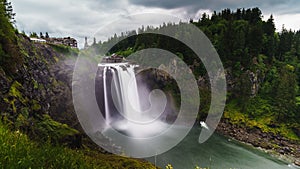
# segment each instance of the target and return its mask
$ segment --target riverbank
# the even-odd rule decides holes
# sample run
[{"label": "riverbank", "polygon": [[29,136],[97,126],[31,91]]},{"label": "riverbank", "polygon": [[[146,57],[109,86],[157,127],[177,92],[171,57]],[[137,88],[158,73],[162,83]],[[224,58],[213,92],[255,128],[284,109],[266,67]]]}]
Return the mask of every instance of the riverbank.
[{"label": "riverbank", "polygon": [[300,146],[299,142],[291,140],[286,139],[286,138],[279,135],[275,135],[274,133],[268,132],[263,132],[260,128],[256,127],[252,128],[242,124],[235,124],[231,122],[229,118],[223,118],[220,122],[216,130],[219,133],[223,135],[242,142],[253,145],[255,147],[263,149],[266,152],[283,160],[293,163],[298,163],[300,159]]}]

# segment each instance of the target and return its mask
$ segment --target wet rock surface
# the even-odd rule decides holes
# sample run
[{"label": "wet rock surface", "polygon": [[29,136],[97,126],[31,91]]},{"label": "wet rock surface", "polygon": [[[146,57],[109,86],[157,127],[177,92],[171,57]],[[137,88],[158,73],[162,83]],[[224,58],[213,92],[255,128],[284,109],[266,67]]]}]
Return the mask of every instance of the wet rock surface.
[{"label": "wet rock surface", "polygon": [[217,132],[223,135],[236,139],[236,140],[251,144],[255,147],[259,147],[265,149],[265,150],[274,152],[279,154],[280,155],[286,155],[292,158],[291,159],[291,160],[297,162],[297,158],[299,162],[300,156],[300,146],[299,142],[289,140],[279,135],[275,135],[274,133],[267,133],[263,132],[258,128],[250,128],[240,125],[238,125],[230,123],[228,119],[222,119],[217,128]]}]

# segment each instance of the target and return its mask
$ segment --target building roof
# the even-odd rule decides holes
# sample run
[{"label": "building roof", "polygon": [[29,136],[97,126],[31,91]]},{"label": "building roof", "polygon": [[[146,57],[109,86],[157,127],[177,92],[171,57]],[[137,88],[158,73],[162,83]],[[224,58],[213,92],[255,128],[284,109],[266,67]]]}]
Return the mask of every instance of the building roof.
[{"label": "building roof", "polygon": [[40,42],[46,42],[46,40],[38,38],[35,38],[31,37],[30,39],[31,41]]}]

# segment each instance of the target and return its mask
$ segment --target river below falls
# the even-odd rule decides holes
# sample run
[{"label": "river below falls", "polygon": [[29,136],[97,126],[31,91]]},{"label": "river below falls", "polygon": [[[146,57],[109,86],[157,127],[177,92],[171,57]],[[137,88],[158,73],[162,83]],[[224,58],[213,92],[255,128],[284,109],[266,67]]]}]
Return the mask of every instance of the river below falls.
[{"label": "river below falls", "polygon": [[216,134],[212,135],[212,137],[203,144],[198,144],[198,138],[200,134],[201,128],[199,127],[193,127],[188,135],[176,146],[170,150],[165,153],[146,159],[151,162],[164,169],[166,165],[170,164],[176,169],[194,169],[196,165],[203,168],[208,167],[211,169],[295,169],[300,168],[288,163],[275,158],[268,154],[258,149],[253,148],[252,146],[248,145],[232,140],[220,135]]}]

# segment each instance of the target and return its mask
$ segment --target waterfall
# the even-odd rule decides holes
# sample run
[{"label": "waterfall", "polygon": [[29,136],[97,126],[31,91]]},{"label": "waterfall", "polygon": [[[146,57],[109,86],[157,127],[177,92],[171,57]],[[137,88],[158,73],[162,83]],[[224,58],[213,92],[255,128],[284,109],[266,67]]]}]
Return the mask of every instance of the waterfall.
[{"label": "waterfall", "polygon": [[118,96],[118,98],[122,98],[123,103],[122,108],[123,112],[121,112],[122,114],[127,120],[132,121],[136,121],[140,120],[139,115],[141,111],[140,109],[140,105],[138,92],[136,80],[134,70],[134,65],[127,65],[130,67],[120,66],[116,67],[117,72],[119,81],[120,88],[120,92]]},{"label": "waterfall", "polygon": [[[111,129],[115,129],[129,136],[139,137],[141,138],[153,136],[168,128],[168,124],[167,124],[160,120],[158,116],[152,116],[159,114],[164,111],[165,102],[159,98],[152,98],[155,103],[151,103],[151,107],[143,112],[141,109],[140,99],[148,100],[149,98],[144,95],[144,97],[139,97],[137,82],[134,69],[135,69],[136,65],[132,65],[127,63],[100,63],[99,65],[102,75],[103,87],[99,86],[100,87],[99,91],[103,91],[98,93],[103,99],[98,102],[103,104],[102,110],[106,112],[104,114],[108,132]],[[152,97],[156,97],[153,94]]]},{"label": "waterfall", "polygon": [[[105,112],[105,117],[107,124],[110,124],[113,114],[115,114],[114,110],[111,110],[112,104],[114,108],[115,107],[119,114],[123,116],[125,120],[132,121],[136,121],[140,120],[140,116],[141,109],[138,92],[137,84],[134,71],[135,65],[117,63],[115,64],[109,64],[99,65],[104,67],[103,70],[103,88]],[[108,78],[108,73],[112,73],[111,79]],[[111,91],[108,90],[111,89]]]},{"label": "waterfall", "polygon": [[112,86],[115,86],[112,89],[112,95],[114,98],[118,98],[117,99],[115,103],[116,108],[121,112],[125,111],[123,110],[123,106],[121,105],[123,105],[122,98],[118,96],[121,96],[120,85],[118,84],[120,84],[118,76],[118,73],[117,73],[115,68],[112,68],[113,82]]},{"label": "waterfall", "polygon": [[110,114],[108,101],[108,97],[107,84],[107,78],[106,80],[107,71],[108,67],[104,67],[103,76],[103,81],[104,91],[104,95],[105,115],[106,123],[109,124],[110,122]]}]

